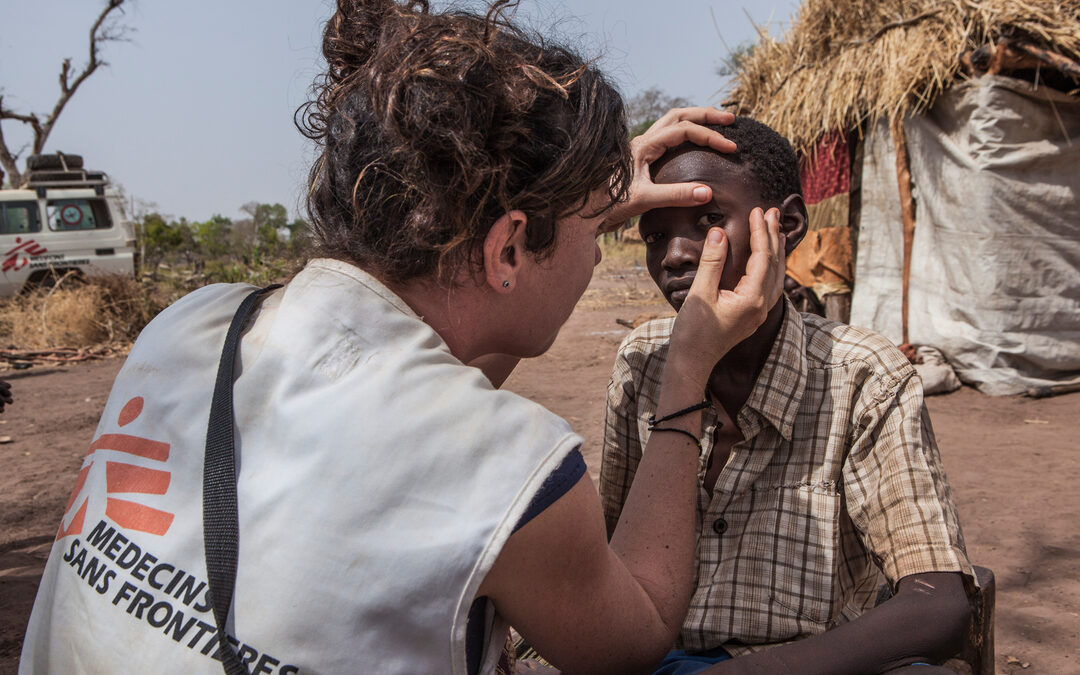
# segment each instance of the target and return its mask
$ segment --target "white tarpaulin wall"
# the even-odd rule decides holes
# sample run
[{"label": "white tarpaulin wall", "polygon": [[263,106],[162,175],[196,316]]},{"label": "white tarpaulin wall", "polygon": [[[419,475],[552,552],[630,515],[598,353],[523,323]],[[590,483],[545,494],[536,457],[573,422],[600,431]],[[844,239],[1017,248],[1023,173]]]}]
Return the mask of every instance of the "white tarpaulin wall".
[{"label": "white tarpaulin wall", "polygon": [[[910,290],[909,336],[912,343],[936,346],[944,352],[962,380],[993,396],[1019,393],[1032,386],[1080,382],[1080,99],[1010,78],[987,76],[957,85],[941,95],[930,112],[905,121],[916,207]],[[850,323],[874,329],[899,343],[901,339],[902,230],[895,159],[887,124],[883,122],[869,132],[865,142],[855,280]]]}]

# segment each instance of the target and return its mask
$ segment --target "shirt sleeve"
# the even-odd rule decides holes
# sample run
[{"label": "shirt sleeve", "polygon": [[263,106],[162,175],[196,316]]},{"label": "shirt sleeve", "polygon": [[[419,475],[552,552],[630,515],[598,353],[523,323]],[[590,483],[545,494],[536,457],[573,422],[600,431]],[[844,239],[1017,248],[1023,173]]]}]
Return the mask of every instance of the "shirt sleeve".
[{"label": "shirt sleeve", "polygon": [[587,467],[579,448],[572,449],[555,470],[546,478],[515,527],[514,532],[521,528],[557,501],[574,487],[587,471]]},{"label": "shirt sleeve", "polygon": [[617,358],[612,376],[608,386],[599,488],[609,540],[614,531],[641,458],[641,445],[637,429],[636,411],[637,407],[632,368],[626,359],[625,343]]},{"label": "shirt sleeve", "polygon": [[855,414],[852,446],[843,471],[846,506],[867,550],[893,586],[903,577],[916,573],[956,571],[975,578],[965,550],[956,508],[943,470],[937,445],[924,402],[921,381],[912,369],[869,379],[861,389],[860,402]]}]

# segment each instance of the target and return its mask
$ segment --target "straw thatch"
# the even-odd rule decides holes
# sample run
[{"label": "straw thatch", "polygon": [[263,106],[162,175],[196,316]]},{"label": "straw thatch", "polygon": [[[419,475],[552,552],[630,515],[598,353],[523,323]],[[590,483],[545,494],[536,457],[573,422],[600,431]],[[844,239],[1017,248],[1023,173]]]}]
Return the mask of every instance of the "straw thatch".
[{"label": "straw thatch", "polygon": [[932,104],[938,94],[961,75],[960,54],[1005,38],[1026,41],[1080,62],[1080,0],[804,0],[790,29],[779,42],[761,30],[760,42],[740,65],[730,105],[742,114],[755,116],[789,138],[798,151],[809,151],[821,136],[829,131],[857,129],[866,121],[920,112]]}]

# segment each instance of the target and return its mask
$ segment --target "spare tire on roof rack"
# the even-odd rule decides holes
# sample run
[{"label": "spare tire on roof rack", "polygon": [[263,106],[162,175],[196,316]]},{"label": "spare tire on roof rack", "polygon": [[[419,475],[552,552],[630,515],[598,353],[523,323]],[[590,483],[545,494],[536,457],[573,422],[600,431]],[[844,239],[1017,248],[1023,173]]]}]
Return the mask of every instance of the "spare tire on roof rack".
[{"label": "spare tire on roof rack", "polygon": [[74,154],[66,154],[59,151],[53,154],[44,154],[30,155],[27,159],[27,168],[32,171],[41,170],[66,170],[81,169],[83,166],[83,156]]}]

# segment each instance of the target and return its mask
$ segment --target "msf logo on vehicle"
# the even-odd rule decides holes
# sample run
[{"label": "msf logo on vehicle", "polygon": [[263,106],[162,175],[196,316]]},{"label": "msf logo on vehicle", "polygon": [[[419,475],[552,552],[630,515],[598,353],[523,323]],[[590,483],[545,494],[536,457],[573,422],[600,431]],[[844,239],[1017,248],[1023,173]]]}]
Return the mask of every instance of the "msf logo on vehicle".
[{"label": "msf logo on vehicle", "polygon": [[[114,495],[165,495],[171,482],[171,472],[112,459],[115,452],[164,463],[169,459],[170,444],[122,433],[105,433],[90,444],[89,462],[80,470],[57,535],[57,539],[82,533],[90,500],[102,498],[98,491],[86,490],[89,494],[84,495],[84,488],[91,473],[105,469],[105,515],[122,528],[161,536],[167,532],[173,521],[174,514]],[[123,406],[117,421],[119,426],[124,427],[137,419],[142,411],[145,400],[141,397],[134,397]]]},{"label": "msf logo on vehicle", "polygon": [[23,241],[21,237],[15,238],[16,246],[3,254],[2,264],[0,262],[0,270],[4,273],[21,270],[30,262],[30,258],[41,255],[47,252],[47,248],[30,239]]}]

